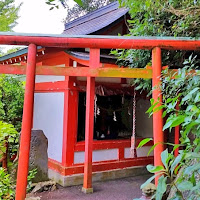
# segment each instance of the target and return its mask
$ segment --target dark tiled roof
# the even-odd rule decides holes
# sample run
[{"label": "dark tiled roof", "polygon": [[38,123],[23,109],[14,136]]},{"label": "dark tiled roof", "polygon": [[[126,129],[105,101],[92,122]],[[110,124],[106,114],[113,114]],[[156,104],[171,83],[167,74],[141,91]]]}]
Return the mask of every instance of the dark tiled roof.
[{"label": "dark tiled roof", "polygon": [[65,25],[65,29],[63,33],[63,34],[74,35],[85,35],[93,33],[109,25],[114,22],[120,18],[128,12],[128,9],[124,8],[119,8],[119,6],[118,2],[114,2],[97,10],[91,13],[85,15],[76,19],[73,21],[66,24]]}]

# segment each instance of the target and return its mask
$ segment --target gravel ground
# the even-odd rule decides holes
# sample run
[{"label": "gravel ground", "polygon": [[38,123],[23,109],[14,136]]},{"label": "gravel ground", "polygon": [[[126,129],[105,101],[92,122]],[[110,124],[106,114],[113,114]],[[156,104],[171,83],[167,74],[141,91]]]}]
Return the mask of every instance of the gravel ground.
[{"label": "gravel ground", "polygon": [[149,177],[149,175],[145,175],[141,176],[131,177],[126,178],[109,181],[103,182],[99,182],[93,183],[94,194],[85,194],[81,192],[81,190],[82,186],[77,186],[63,188],[60,185],[58,189],[52,192],[45,192],[39,193],[35,196],[37,196],[41,198],[41,200],[132,200],[132,199],[141,197],[141,194],[140,185],[146,181]]}]

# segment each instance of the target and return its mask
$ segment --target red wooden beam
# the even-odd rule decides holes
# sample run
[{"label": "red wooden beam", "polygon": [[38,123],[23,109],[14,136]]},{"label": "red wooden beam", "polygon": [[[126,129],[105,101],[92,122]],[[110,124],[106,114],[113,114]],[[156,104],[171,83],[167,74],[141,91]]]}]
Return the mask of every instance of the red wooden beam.
[{"label": "red wooden beam", "polygon": [[[163,127],[162,110],[156,111],[158,112],[153,113],[153,130],[154,144],[159,143],[155,148],[154,151],[154,164],[155,166],[162,165],[161,156],[161,154],[164,149],[164,144],[163,146],[164,138]],[[162,103],[161,84],[161,73],[162,69],[161,60],[161,49],[158,47],[157,47],[153,49],[152,54],[152,63],[153,77],[152,81],[153,89],[153,96],[154,102],[157,102],[158,100],[159,104],[156,107],[160,106]],[[158,177],[156,177],[155,181],[157,186],[158,181]]]},{"label": "red wooden beam", "polygon": [[70,37],[66,35],[37,35],[25,34],[27,35],[16,33],[0,33],[0,44],[13,45],[28,45],[33,43],[39,46],[50,47],[74,48],[94,48],[111,49],[115,48],[116,49],[151,49],[155,47],[159,47],[164,49],[177,50],[200,50],[200,40],[196,39],[181,38],[165,37],[134,37],[128,36],[130,37],[118,36],[80,36],[82,35],[76,36],[72,36]]},{"label": "red wooden beam", "polygon": [[[142,157],[127,159],[119,160],[115,160],[105,161],[95,162],[92,164],[93,170],[93,172],[105,171],[118,169],[122,169],[130,167],[139,166],[145,166],[149,164],[153,164],[153,156],[148,156],[150,157]],[[63,167],[62,164],[57,161],[54,160],[49,158],[48,161],[48,168],[49,168],[55,171],[64,176],[67,176],[75,174],[81,174],[84,172],[84,168],[83,164],[77,164],[71,167]]]},{"label": "red wooden beam", "polygon": [[[83,76],[102,77],[108,77],[112,78],[116,77],[121,78],[152,78],[152,71],[151,69],[131,68],[99,68],[79,67],[76,68],[72,67],[65,67],[45,66],[37,66],[36,69],[36,75],[46,75],[67,76],[80,76],[85,77]],[[0,63],[0,74],[26,74],[26,66],[16,65],[1,65]]]},{"label": "red wooden beam", "polygon": [[20,140],[19,160],[18,167],[17,179],[16,192],[16,200],[24,200],[26,196],[26,192],[27,180],[29,164],[29,154],[30,148],[31,132],[32,126],[33,112],[34,90],[35,82],[35,78],[36,56],[36,45],[32,44],[30,44],[28,50],[28,59],[27,63],[26,80],[25,93],[23,111],[22,128]]},{"label": "red wooden beam", "polygon": [[[115,149],[126,148],[131,147],[131,143],[130,139],[119,139],[117,140],[103,140],[93,141],[93,150],[97,150],[110,149]],[[80,151],[84,151],[85,147],[85,141],[80,141],[82,142],[77,142],[75,146],[75,150],[76,152]],[[139,144],[144,138],[137,138],[136,141],[136,148]],[[153,146],[153,141],[149,141],[148,143],[143,146]]]}]

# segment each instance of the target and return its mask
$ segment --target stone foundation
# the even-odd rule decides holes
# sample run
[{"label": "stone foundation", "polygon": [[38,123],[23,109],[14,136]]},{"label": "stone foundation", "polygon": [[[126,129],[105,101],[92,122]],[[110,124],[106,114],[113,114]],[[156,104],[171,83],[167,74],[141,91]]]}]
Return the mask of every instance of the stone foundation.
[{"label": "stone foundation", "polygon": [[[131,167],[129,168],[112,170],[108,171],[95,172],[94,171],[92,180],[93,182],[110,180],[122,178],[127,177],[136,176],[141,175],[148,174],[148,172],[144,166],[140,167],[136,166],[138,167]],[[49,169],[48,172],[49,178],[53,180],[59,184],[64,187],[78,185],[82,185],[83,183],[83,174],[77,174],[68,176],[64,176],[53,170]]]}]

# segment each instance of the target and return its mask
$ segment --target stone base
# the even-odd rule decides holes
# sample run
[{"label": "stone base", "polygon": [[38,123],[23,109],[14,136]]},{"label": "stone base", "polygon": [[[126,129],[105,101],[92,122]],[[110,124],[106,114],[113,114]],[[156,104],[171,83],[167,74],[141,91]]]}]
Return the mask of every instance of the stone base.
[{"label": "stone base", "polygon": [[93,188],[86,188],[82,187],[82,192],[86,194],[88,194],[93,193]]},{"label": "stone base", "polygon": [[[136,176],[141,175],[148,174],[148,172],[144,166],[136,166],[138,167],[133,167],[121,169],[117,169],[108,171],[94,172],[92,176],[92,181],[94,182],[101,181],[110,180],[127,177]],[[48,172],[49,178],[53,180],[59,184],[64,187],[76,185],[82,185],[83,183],[83,174],[77,174],[68,176],[64,176],[55,171],[51,169],[49,169]]]}]

